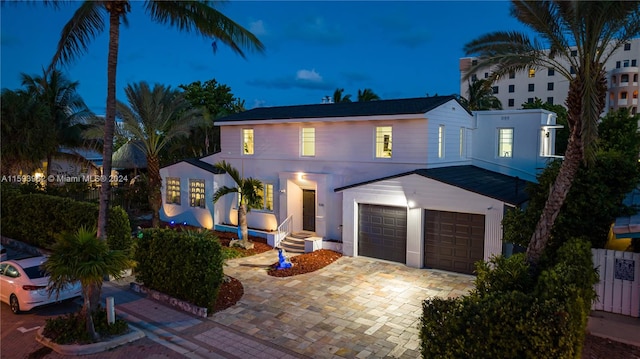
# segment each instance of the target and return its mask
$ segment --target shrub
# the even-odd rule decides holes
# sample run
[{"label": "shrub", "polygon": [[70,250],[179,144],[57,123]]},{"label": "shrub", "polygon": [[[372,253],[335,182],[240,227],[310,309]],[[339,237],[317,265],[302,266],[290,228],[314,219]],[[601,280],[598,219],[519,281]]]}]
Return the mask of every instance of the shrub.
[{"label": "shrub", "polygon": [[[87,344],[93,342],[90,335],[86,330],[86,322],[80,313],[71,313],[66,315],[53,318],[47,319],[43,331],[43,335],[55,343],[60,344]],[[107,311],[102,308],[98,308],[93,314],[93,320],[96,331],[101,337],[126,334],[129,330],[127,321],[117,318],[113,324],[109,325],[107,321]]]},{"label": "shrub", "polygon": [[216,236],[210,231],[188,231],[180,232],[169,229],[143,229],[142,238],[138,238],[134,258],[137,262],[136,277],[147,287],[206,308],[211,312],[223,279],[223,264],[225,257],[220,243]]},{"label": "shrub", "polygon": [[455,299],[433,299],[424,301],[420,327],[421,349],[423,358],[538,358],[542,352],[546,358],[564,358],[579,357],[591,304],[595,297],[593,286],[599,279],[592,263],[589,242],[572,239],[560,248],[553,258],[547,258],[545,263],[541,262],[540,275],[536,278],[530,278],[532,272],[522,254],[515,255],[509,258],[495,257],[488,263],[477,264],[476,288],[468,296]]},{"label": "shrub", "polygon": [[[2,198],[0,210],[2,214],[0,221],[3,235],[42,248],[50,248],[59,234],[63,232],[74,232],[81,225],[91,228],[97,226],[98,208],[96,204],[75,201],[71,199],[43,194],[36,193],[22,194],[18,190],[2,185]],[[107,241],[112,249],[129,251],[132,244],[131,232],[128,215],[119,207],[111,207],[109,211],[109,222],[107,226]]]}]

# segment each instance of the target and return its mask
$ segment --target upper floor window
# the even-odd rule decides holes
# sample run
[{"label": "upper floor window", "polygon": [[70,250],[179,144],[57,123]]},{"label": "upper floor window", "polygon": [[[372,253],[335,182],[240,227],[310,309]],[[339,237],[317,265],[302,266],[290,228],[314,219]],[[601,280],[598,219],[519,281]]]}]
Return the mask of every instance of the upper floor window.
[{"label": "upper floor window", "polygon": [[252,129],[244,129],[242,130],[243,136],[243,154],[246,155],[253,155],[254,153],[254,130]]},{"label": "upper floor window", "polygon": [[444,155],[445,127],[444,125],[439,125],[438,130],[438,158],[442,158],[445,156]]},{"label": "upper floor window", "polygon": [[273,211],[273,184],[269,183],[263,183],[263,189],[258,191],[258,195],[262,198],[262,205],[264,210],[269,211]]},{"label": "upper floor window", "polygon": [[513,72],[509,72],[509,77],[507,78],[511,79],[514,79],[515,77],[515,72],[511,71]]},{"label": "upper floor window", "polygon": [[528,77],[530,78],[534,78],[535,76],[535,69],[529,69],[528,73]]},{"label": "upper floor window", "polygon": [[554,103],[554,98],[552,97],[547,97],[547,98],[546,102],[551,105],[555,104]]},{"label": "upper floor window", "polygon": [[576,72],[575,68],[574,66],[570,66],[570,74],[575,74]]},{"label": "upper floor window", "polygon": [[635,90],[632,95],[633,97],[633,99],[637,99],[638,97],[638,90]]},{"label": "upper floor window", "polygon": [[631,65],[632,67],[636,67],[637,65],[637,61],[636,59],[632,59],[631,61]]},{"label": "upper floor window", "polygon": [[514,99],[508,99],[508,107],[514,107]]},{"label": "upper floor window", "polygon": [[302,128],[301,135],[301,156],[315,156],[315,128]]},{"label": "upper floor window", "polygon": [[513,93],[515,90],[515,85],[511,84],[513,85],[509,85],[508,87],[508,91],[509,93]]},{"label": "upper floor window", "polygon": [[380,126],[376,128],[376,158],[392,158],[392,126]]},{"label": "upper floor window", "polygon": [[547,85],[547,89],[550,91],[554,90],[554,84],[553,82],[549,82]]},{"label": "upper floor window", "polygon": [[549,68],[548,71],[548,76],[554,76],[555,74],[555,70],[551,68]]},{"label": "upper floor window", "polygon": [[205,181],[201,179],[190,179],[189,182],[190,207],[197,207],[204,208],[206,207],[205,202]]},{"label": "upper floor window", "polygon": [[171,204],[176,204],[181,205],[180,186],[180,178],[172,177],[166,177],[166,203]]},{"label": "upper floor window", "polygon": [[620,95],[620,99],[627,99],[627,92],[621,92]]},{"label": "upper floor window", "polygon": [[493,86],[492,89],[492,93],[494,94],[498,94],[499,92],[499,86]]},{"label": "upper floor window", "polygon": [[513,157],[513,128],[498,128],[498,157],[509,158]]},{"label": "upper floor window", "polygon": [[621,66],[621,61],[616,61],[616,68],[620,68]]},{"label": "upper floor window", "polygon": [[478,64],[478,63],[477,59],[473,59],[472,61],[472,65],[474,66]]},{"label": "upper floor window", "polygon": [[533,92],[535,88],[535,85],[533,84],[528,84],[528,90],[529,92]]},{"label": "upper floor window", "polygon": [[630,51],[631,47],[631,44],[629,43],[625,43],[624,46],[624,51]]},{"label": "upper floor window", "polygon": [[628,82],[629,82],[629,75],[627,74],[622,74],[621,77],[620,81],[623,83]]},{"label": "upper floor window", "polygon": [[571,50],[570,55],[573,57],[577,56],[577,50]]},{"label": "upper floor window", "polygon": [[623,63],[623,67],[629,67],[630,63],[630,60],[624,60]]},{"label": "upper floor window", "polygon": [[527,103],[531,104],[532,103],[534,102],[534,98],[527,98]]},{"label": "upper floor window", "polygon": [[471,79],[472,82],[474,82],[478,80],[477,76],[476,74],[472,74]]}]

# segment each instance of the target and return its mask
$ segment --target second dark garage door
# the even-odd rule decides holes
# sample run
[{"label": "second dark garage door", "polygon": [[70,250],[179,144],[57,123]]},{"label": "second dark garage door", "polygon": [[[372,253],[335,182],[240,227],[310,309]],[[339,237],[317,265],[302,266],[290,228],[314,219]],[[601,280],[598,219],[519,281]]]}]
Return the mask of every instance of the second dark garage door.
[{"label": "second dark garage door", "polygon": [[403,263],[406,263],[406,243],[407,211],[406,207],[395,207],[363,204],[359,204],[358,255],[370,257]]},{"label": "second dark garage door", "polygon": [[484,215],[430,210],[425,211],[424,253],[425,265],[426,267],[462,273],[473,274],[475,262],[484,258],[484,237],[485,219]]}]

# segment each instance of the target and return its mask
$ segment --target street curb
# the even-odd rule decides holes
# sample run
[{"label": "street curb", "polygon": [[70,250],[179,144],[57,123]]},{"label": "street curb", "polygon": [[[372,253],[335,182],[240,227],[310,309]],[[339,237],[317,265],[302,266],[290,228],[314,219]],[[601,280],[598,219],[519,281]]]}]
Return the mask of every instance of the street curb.
[{"label": "street curb", "polygon": [[44,327],[40,328],[36,333],[36,340],[43,345],[52,349],[56,352],[65,355],[72,355],[77,356],[97,353],[106,351],[140,339],[145,337],[145,333],[131,325],[129,325],[129,333],[119,336],[111,338],[108,340],[100,342],[82,345],[78,344],[65,345],[54,343],[50,339],[43,336]]}]

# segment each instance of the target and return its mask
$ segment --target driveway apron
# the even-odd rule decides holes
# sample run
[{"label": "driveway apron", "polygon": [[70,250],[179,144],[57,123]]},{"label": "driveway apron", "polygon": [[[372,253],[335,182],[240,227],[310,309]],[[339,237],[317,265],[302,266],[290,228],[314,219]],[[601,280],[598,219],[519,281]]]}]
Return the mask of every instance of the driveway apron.
[{"label": "driveway apron", "polygon": [[254,256],[227,261],[224,273],[242,281],[245,293],[238,304],[214,315],[210,320],[313,358],[420,358],[419,322],[423,300],[435,297],[448,298],[463,295],[473,288],[474,276],[435,270],[410,268],[400,264],[362,257],[344,257],[319,271],[292,277],[280,278],[269,276],[266,269],[278,260],[277,251],[270,251]]}]

